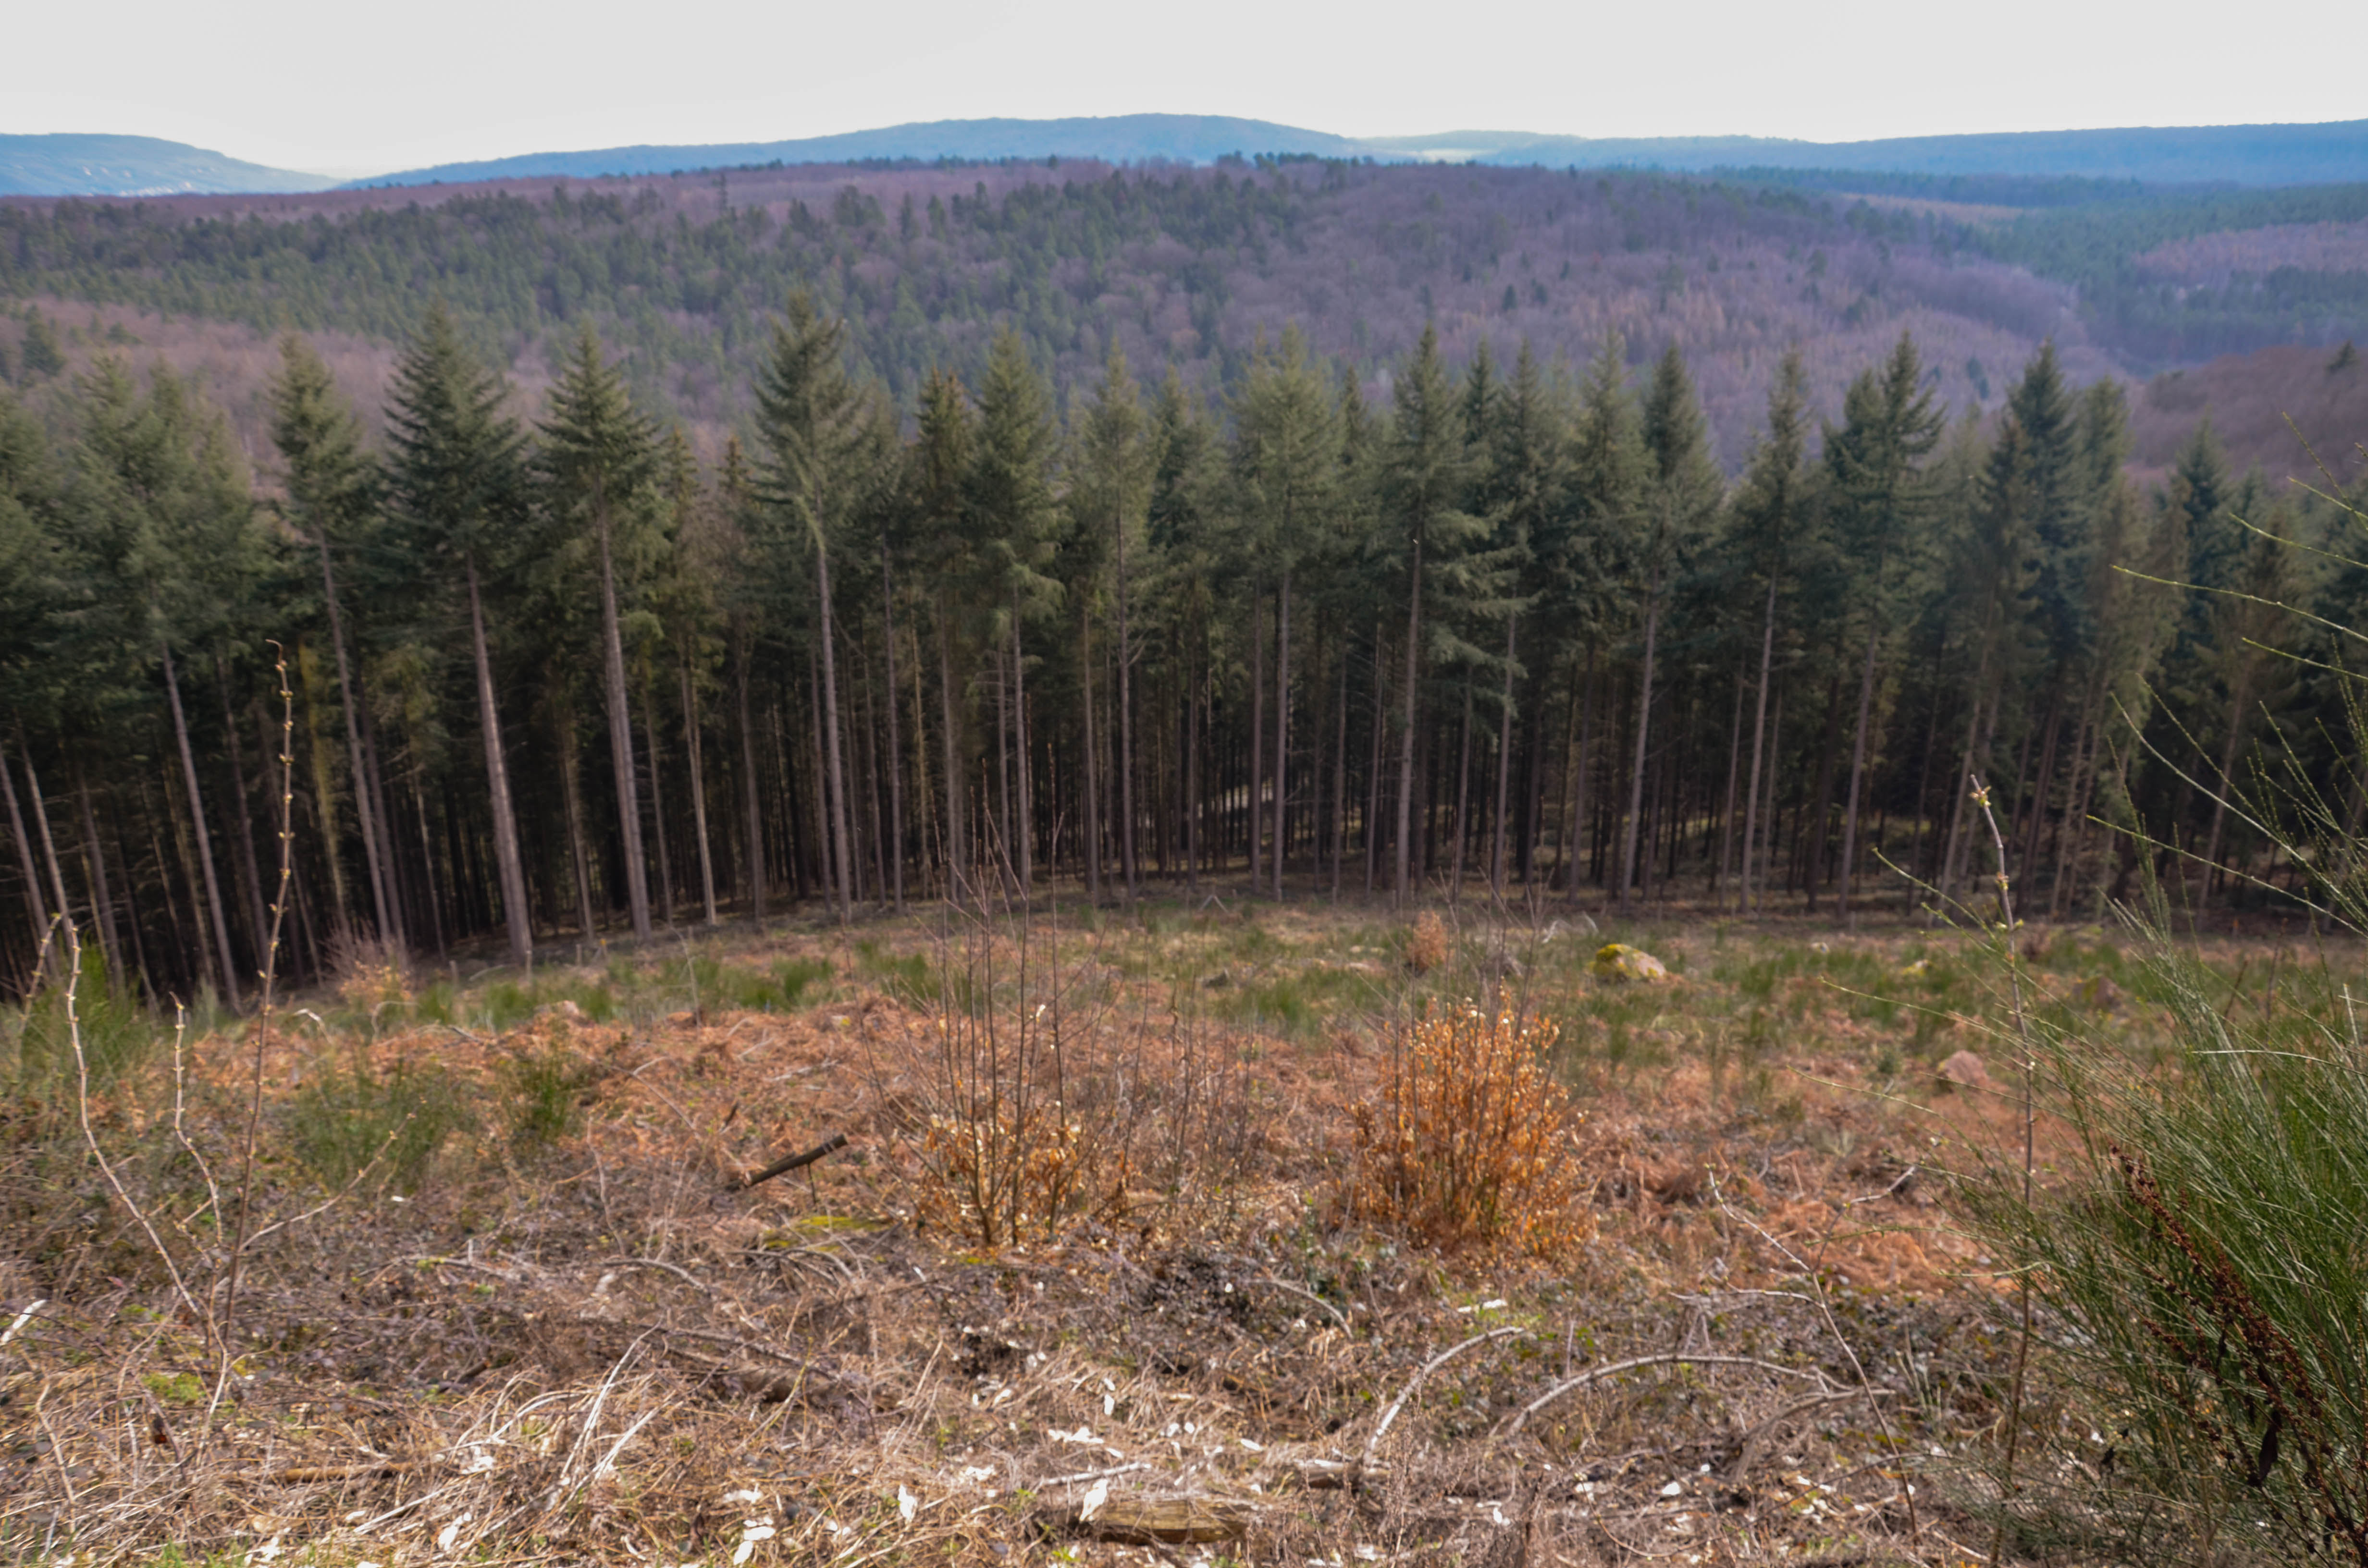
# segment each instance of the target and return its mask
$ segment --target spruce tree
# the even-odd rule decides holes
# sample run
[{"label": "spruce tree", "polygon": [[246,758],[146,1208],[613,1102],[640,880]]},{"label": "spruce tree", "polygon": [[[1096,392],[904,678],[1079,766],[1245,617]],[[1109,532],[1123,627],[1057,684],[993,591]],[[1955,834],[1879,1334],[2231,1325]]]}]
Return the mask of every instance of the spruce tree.
[{"label": "spruce tree", "polygon": [[1706,426],[1680,353],[1673,343],[1660,360],[1643,404],[1642,440],[1645,459],[1641,522],[1633,565],[1643,603],[1643,631],[1634,744],[1617,900],[1622,914],[1627,914],[1637,870],[1645,769],[1655,699],[1658,631],[1669,584],[1691,562],[1719,505],[1722,484],[1709,452]]},{"label": "spruce tree", "polygon": [[1933,405],[1915,345],[1904,331],[1886,364],[1855,377],[1845,395],[1843,425],[1826,431],[1825,467],[1838,547],[1853,570],[1853,590],[1865,619],[1865,645],[1853,735],[1850,777],[1844,812],[1836,918],[1847,923],[1855,867],[1858,824],[1870,744],[1879,650],[1889,628],[1896,585],[1909,564],[1933,498],[1919,472],[1940,439],[1946,415]]},{"label": "spruce tree", "polygon": [[[363,846],[376,928],[381,941],[400,941],[386,864],[385,813],[376,796],[361,733],[361,714],[335,565],[338,551],[372,548],[379,531],[381,480],[377,464],[363,448],[359,424],[336,390],[326,366],[306,340],[291,333],[281,339],[281,368],[270,389],[273,440],[281,459],[285,494],[280,513],[293,533],[308,541],[319,558],[323,597],[336,670],[353,801]],[[325,819],[333,806],[324,800],[317,807]],[[336,854],[333,834],[326,853]]]},{"label": "spruce tree", "polygon": [[1016,334],[1008,330],[996,337],[978,392],[976,437],[966,487],[972,545],[986,594],[991,637],[1003,673],[998,687],[999,853],[1024,895],[1033,887],[1032,775],[1026,682],[1028,625],[1059,600],[1059,584],[1049,575],[1058,512],[1053,480],[1058,443],[1048,391]]},{"label": "spruce tree", "polygon": [[1440,357],[1435,324],[1427,324],[1412,361],[1395,385],[1390,433],[1381,460],[1383,497],[1392,548],[1404,562],[1401,591],[1406,608],[1402,720],[1395,849],[1394,903],[1403,908],[1412,891],[1412,817],[1417,728],[1423,683],[1429,665],[1425,638],[1435,630],[1425,619],[1427,594],[1437,595],[1425,577],[1447,575],[1486,534],[1486,523],[1463,510],[1467,474],[1463,413]]},{"label": "spruce tree", "polygon": [[[1133,673],[1136,650],[1131,614],[1135,585],[1132,574],[1142,570],[1155,459],[1149,424],[1122,353],[1114,349],[1079,423],[1068,498],[1085,547],[1080,560],[1107,563],[1114,617],[1118,773],[1116,840],[1129,904],[1138,894]],[[1099,747],[1094,744],[1089,645],[1080,633],[1079,664],[1086,681],[1087,828],[1089,883],[1097,879],[1099,858],[1098,767]],[[1092,588],[1073,579],[1082,623]]]},{"label": "spruce tree", "polygon": [[496,694],[486,604],[489,589],[506,580],[528,518],[524,436],[504,408],[507,392],[499,379],[480,367],[464,347],[449,311],[435,302],[397,365],[388,409],[391,495],[416,562],[463,587],[502,910],[512,961],[524,968],[533,951],[530,912]]},{"label": "spruce tree", "polygon": [[635,408],[615,367],[604,361],[597,337],[585,326],[552,390],[535,459],[545,505],[560,538],[591,543],[600,609],[601,669],[630,914],[636,938],[646,941],[653,932],[625,664],[620,601],[635,581],[647,573],[664,541],[658,530],[658,450],[655,425]]},{"label": "spruce tree", "polygon": [[[1287,831],[1288,768],[1292,645],[1291,628],[1294,574],[1318,547],[1334,498],[1339,463],[1338,438],[1331,398],[1295,324],[1286,329],[1277,350],[1256,359],[1235,402],[1234,459],[1242,551],[1255,564],[1252,580],[1272,576],[1276,605],[1273,741],[1272,894],[1281,900]],[[1253,781],[1253,806],[1264,780]]]}]

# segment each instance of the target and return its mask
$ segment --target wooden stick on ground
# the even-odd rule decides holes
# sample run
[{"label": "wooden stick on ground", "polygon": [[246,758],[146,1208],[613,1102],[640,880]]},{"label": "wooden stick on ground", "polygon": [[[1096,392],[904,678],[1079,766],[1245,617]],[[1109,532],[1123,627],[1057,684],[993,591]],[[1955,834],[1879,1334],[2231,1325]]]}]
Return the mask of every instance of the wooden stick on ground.
[{"label": "wooden stick on ground", "polygon": [[836,1133],[817,1146],[803,1153],[783,1157],[758,1172],[736,1178],[727,1187],[727,1190],[744,1190],[815,1162],[847,1146],[848,1142],[846,1133]]}]

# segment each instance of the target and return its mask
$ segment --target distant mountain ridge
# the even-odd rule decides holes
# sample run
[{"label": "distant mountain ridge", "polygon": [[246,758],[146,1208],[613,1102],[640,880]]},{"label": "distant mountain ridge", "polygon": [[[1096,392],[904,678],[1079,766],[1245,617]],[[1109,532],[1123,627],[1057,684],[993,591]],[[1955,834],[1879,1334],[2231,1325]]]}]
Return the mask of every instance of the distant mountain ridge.
[{"label": "distant mountain ridge", "polygon": [[168,195],[309,192],[332,188],[341,183],[334,177],[261,165],[172,141],[143,136],[73,133],[0,134],[0,195],[144,197]]},{"label": "distant mountain ridge", "polygon": [[1059,157],[1135,164],[1160,160],[1205,165],[1229,154],[1302,153],[1344,158],[1374,155],[1374,148],[1355,139],[1260,120],[1222,116],[1140,114],[1116,117],[1048,119],[995,119],[924,122],[772,142],[632,146],[569,153],[548,153],[439,165],[351,181],[351,188],[516,178],[657,175],[773,164],[825,164],[902,159],[985,161]]},{"label": "distant mountain ridge", "polygon": [[1725,168],[1827,169],[1888,173],[2070,176],[2176,184],[2276,186],[2368,179],[2368,119],[2317,124],[2154,128],[1974,134],[1829,142],[1743,136],[1597,139],[1512,131],[1461,131],[1406,137],[1352,138],[1267,121],[1226,117],[1144,114],[1097,119],[941,120],[776,142],[617,148],[448,165],[351,182],[356,187],[495,179],[653,175],[766,165],[951,158],[975,161],[1069,157],[1124,163],[1160,159],[1206,165],[1228,154],[1288,154],[1522,165],[1659,168],[1686,173]]},{"label": "distant mountain ridge", "polygon": [[[1230,154],[1271,154],[1515,165],[1654,168],[1687,173],[1750,168],[1943,176],[2041,176],[2267,187],[2368,180],[2368,119],[2307,124],[2136,128],[1916,137],[1839,142],[1740,136],[1587,138],[1514,131],[1457,131],[1406,137],[1354,138],[1252,119],[1139,113],[1108,118],[945,119],[771,142],[623,146],[450,164],[344,182],[347,188],[503,180],[652,176],[757,165],[950,159],[984,162],[1058,158],[1208,165]],[[173,142],[129,135],[0,135],[0,195],[106,196],[310,192],[340,186],[326,176],[267,167]]]}]

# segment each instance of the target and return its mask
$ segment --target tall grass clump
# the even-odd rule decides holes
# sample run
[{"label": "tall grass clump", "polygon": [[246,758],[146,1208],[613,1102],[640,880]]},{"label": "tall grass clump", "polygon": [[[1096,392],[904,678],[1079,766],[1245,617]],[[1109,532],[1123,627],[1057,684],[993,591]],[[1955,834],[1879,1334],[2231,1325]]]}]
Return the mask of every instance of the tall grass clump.
[{"label": "tall grass clump", "polygon": [[1573,1137],[1580,1116],[1549,1066],[1557,1031],[1551,1022],[1483,1010],[1469,1003],[1428,1014],[1402,1031],[1379,1105],[1353,1107],[1355,1168],[1344,1194],[1349,1215],[1405,1229],[1439,1246],[1500,1245],[1536,1256],[1553,1256],[1585,1238],[1588,1229]]},{"label": "tall grass clump", "polygon": [[77,1026],[90,1089],[101,1092],[111,1090],[154,1061],[169,1033],[131,996],[111,983],[102,954],[96,945],[78,945],[80,976],[70,1021],[63,978],[45,985],[17,1012],[6,1035],[13,1035],[15,1089],[21,1097],[35,1105],[70,1105],[77,1082],[74,1027]]},{"label": "tall grass clump", "polygon": [[[2073,1515],[2117,1538],[2154,1521],[2181,1520],[2206,1561],[2213,1546],[2277,1561],[2333,1560],[2368,1564],[2368,1045],[2348,1017],[2268,1022],[2223,1010],[2226,983],[2165,947],[2157,962],[2176,1023],[2179,1056],[2168,1069],[2150,1069],[2066,1027],[2034,1025],[2035,1087],[2042,1110],[2069,1124],[2080,1151],[2065,1184],[2025,1201],[2017,1175],[1999,1170],[1968,1187],[1973,1223],[2034,1291],[2045,1347],[2108,1447],[2089,1455],[2104,1481],[2070,1497],[2047,1481],[2023,1481],[2005,1503],[2021,1530],[2058,1535]],[[2125,1542],[2146,1561],[2171,1561],[2169,1536]]]},{"label": "tall grass clump", "polygon": [[475,1127],[469,1090],[456,1076],[442,1069],[399,1060],[381,1070],[364,1059],[314,1079],[299,1093],[289,1111],[289,1136],[298,1158],[324,1186],[338,1189],[362,1177],[414,1193],[426,1184],[435,1159],[451,1136]]},{"label": "tall grass clump", "polygon": [[[2036,1457],[2002,1478],[2000,1534],[2035,1552],[2077,1545],[2080,1554],[2148,1562],[2368,1562],[2368,1051],[2359,985],[2326,966],[2255,1004],[2169,937],[2171,910],[2159,893],[2138,926],[2150,944],[2142,988],[2169,1010],[2174,1048],[2164,1062],[2140,1062],[2117,1051],[2072,1013],[2047,1009],[2025,1019],[2019,1037],[2036,1114],[2068,1128],[2078,1153],[2044,1188],[2001,1165],[1978,1173],[1964,1188],[1972,1224],[2035,1304],[2034,1369],[2060,1381],[2080,1433],[2096,1432],[2078,1467]],[[2304,891],[2276,890],[2354,938],[2368,926],[2368,890],[2360,881],[2356,764],[2337,759],[2334,781],[2305,773],[2306,751],[2288,745],[2279,763],[2257,761],[2247,778],[2205,780],[2307,876]],[[2356,713],[2351,757],[2368,736]]]}]

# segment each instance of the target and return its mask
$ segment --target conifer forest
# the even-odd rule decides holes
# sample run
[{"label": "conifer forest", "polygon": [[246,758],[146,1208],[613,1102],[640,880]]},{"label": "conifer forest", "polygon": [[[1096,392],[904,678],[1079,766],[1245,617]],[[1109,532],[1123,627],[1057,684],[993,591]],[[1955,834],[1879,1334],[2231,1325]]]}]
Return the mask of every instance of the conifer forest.
[{"label": "conifer forest", "polygon": [[[2346,668],[2363,581],[2338,513],[2357,429],[2303,429],[2278,467],[2231,458],[2199,417],[2165,467],[2133,468],[2134,391],[2096,346],[2150,365],[2272,340],[2308,308],[2311,376],[2355,376],[2343,301],[2264,300],[2259,278],[2183,317],[2126,257],[2234,222],[2348,222],[2356,191],[2260,195],[2241,221],[2123,197],[2003,232],[1933,216],[1771,186],[1589,178],[1614,258],[1660,280],[1578,335],[1543,321],[1572,267],[1488,233],[1408,217],[1380,244],[1430,247],[1440,287],[1393,275],[1392,322],[1292,303],[1258,314],[1248,253],[1300,244],[1318,195],[1383,173],[1264,165],[1237,177],[1082,176],[1073,189],[924,170],[956,194],[890,206],[848,182],[830,212],[732,205],[712,178],[619,196],[459,198],[428,209],[157,219],[132,206],[13,203],[0,215],[0,285],[17,298],[0,412],[0,978],[26,991],[60,911],[147,997],[249,994],[270,941],[285,800],[291,860],[282,961],[317,977],[365,945],[510,962],[753,915],[857,915],[935,900],[1451,902],[1561,911],[1916,917],[2011,867],[2026,919],[2083,919],[2155,885],[2205,927],[2289,910],[2313,872],[2231,796],[2360,803]],[[2016,288],[2093,289],[2078,354],[2029,329],[2017,362],[1961,365],[1963,321],[1881,313],[1895,244],[1902,269],[1954,246],[2014,252]],[[245,321],[274,356],[245,401],[121,336],[66,361],[63,299]],[[1749,214],[1820,301],[1746,359],[1697,313],[1720,267],[1715,209]],[[392,370],[365,392],[331,360],[360,339],[387,344]],[[1165,245],[1180,291],[1162,304],[1118,275]],[[1569,180],[1504,174],[1538,222]],[[1968,801],[1987,782],[2000,839]]]}]

